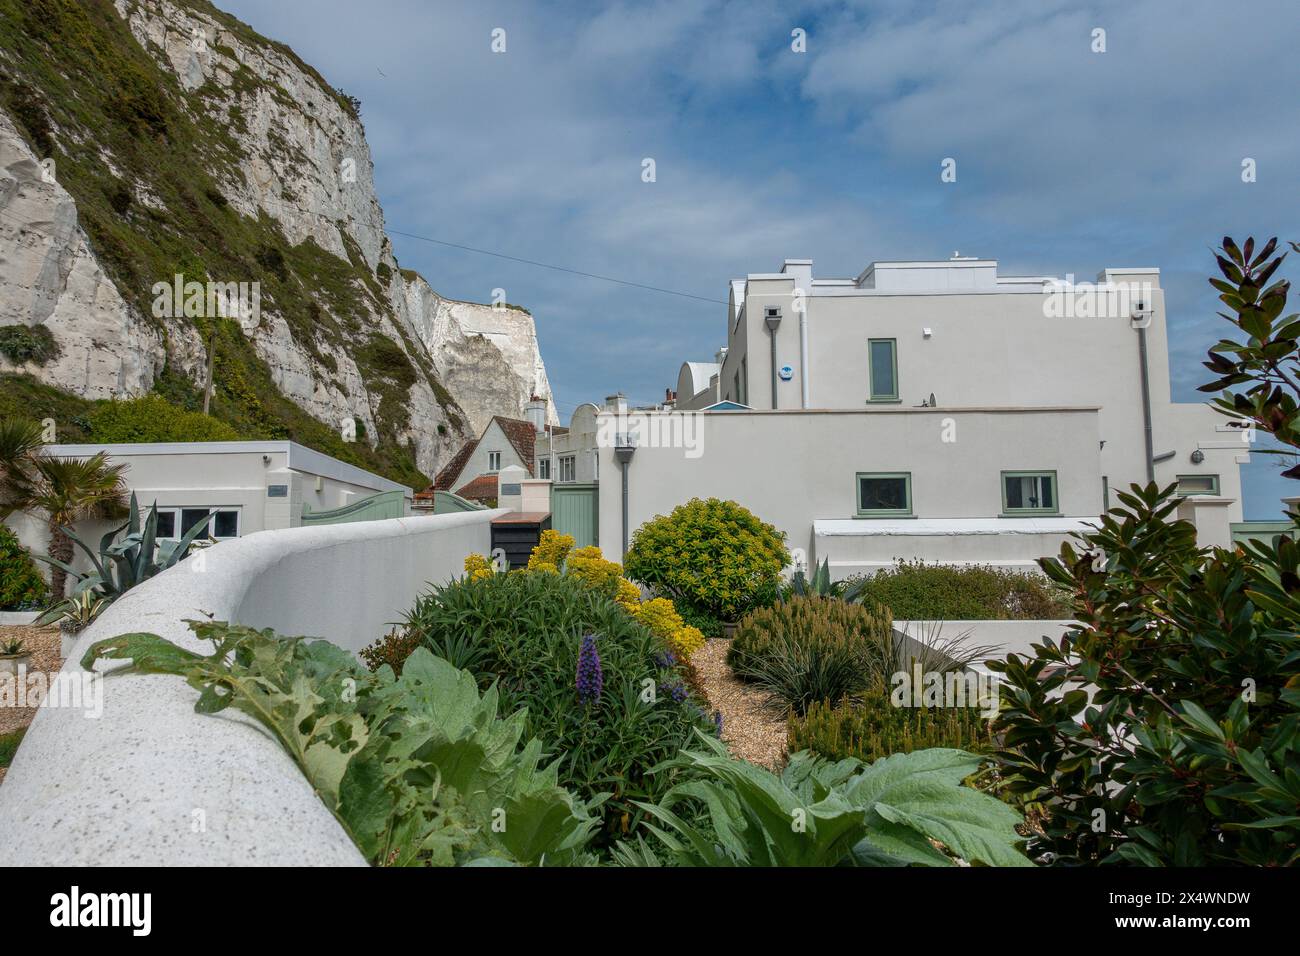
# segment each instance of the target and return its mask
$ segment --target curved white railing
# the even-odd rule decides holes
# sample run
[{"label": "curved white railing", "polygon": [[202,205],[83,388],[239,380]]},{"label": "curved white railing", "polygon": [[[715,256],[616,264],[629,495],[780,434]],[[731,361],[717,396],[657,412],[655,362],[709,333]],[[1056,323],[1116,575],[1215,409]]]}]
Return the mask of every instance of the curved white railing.
[{"label": "curved white railing", "polygon": [[181,563],[127,593],[81,636],[65,665],[62,692],[40,708],[0,788],[0,865],[364,865],[363,858],[283,749],[254,721],[229,711],[214,717],[193,713],[197,692],[176,677],[130,674],[88,680],[78,661],[92,642],[126,632],[148,631],[188,648],[210,652],[210,645],[194,639],[184,620],[206,616],[274,629],[284,635],[318,635],[355,652],[382,635],[429,583],[442,583],[460,574],[466,553],[488,553],[493,510],[261,532],[220,544]]}]

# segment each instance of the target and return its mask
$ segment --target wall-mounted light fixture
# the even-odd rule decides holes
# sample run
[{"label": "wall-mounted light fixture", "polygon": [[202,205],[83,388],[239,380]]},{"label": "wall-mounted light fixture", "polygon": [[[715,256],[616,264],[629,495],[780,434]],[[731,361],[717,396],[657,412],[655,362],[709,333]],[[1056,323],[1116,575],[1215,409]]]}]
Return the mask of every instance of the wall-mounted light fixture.
[{"label": "wall-mounted light fixture", "polygon": [[1190,458],[1191,462],[1195,464],[1199,464],[1203,462],[1205,458],[1204,453],[1198,448],[1191,453]]},{"label": "wall-mounted light fixture", "polygon": [[932,336],[932,328],[928,327],[923,327],[923,337],[926,339],[930,339]]}]

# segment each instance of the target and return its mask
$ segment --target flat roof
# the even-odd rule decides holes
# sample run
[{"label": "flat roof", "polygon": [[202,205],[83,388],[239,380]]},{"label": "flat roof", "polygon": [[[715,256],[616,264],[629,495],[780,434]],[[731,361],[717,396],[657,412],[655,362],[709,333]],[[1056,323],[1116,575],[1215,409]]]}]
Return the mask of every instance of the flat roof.
[{"label": "flat roof", "polygon": [[232,441],[223,442],[95,443],[46,445],[45,452],[62,457],[88,457],[102,451],[111,457],[120,458],[144,455],[199,455],[284,453],[287,457],[287,465],[290,469],[382,491],[399,490],[410,493],[411,488],[292,441]]},{"label": "flat roof", "polygon": [[833,537],[844,536],[948,536],[1065,533],[1093,530],[1100,518],[1086,517],[988,517],[984,518],[948,518],[944,519],[904,518],[818,519],[813,522],[815,536]]},{"label": "flat roof", "polygon": [[[1102,406],[1090,405],[997,406],[912,406],[890,405],[881,407],[845,408],[789,408],[779,409],[745,408],[745,413],[751,415],[866,415],[958,413],[1022,413],[1099,412]],[[667,409],[648,409],[644,410],[628,410],[662,414],[687,414],[708,409],[685,410]],[[600,415],[618,415],[617,410],[601,409]]]}]

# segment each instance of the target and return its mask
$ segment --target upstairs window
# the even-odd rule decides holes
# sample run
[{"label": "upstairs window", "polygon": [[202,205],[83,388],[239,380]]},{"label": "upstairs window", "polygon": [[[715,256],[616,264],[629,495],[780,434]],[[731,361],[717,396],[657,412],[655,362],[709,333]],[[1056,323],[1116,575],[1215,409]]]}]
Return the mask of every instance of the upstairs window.
[{"label": "upstairs window", "polygon": [[551,462],[549,457],[544,457],[538,460],[538,477],[541,479],[550,479],[551,475]]},{"label": "upstairs window", "polygon": [[1003,509],[1005,514],[1058,514],[1057,479],[1055,471],[1014,471],[1002,473],[1003,493]]},{"label": "upstairs window", "polygon": [[858,473],[856,477],[857,483],[857,507],[859,516],[906,516],[912,514],[911,485],[911,473]]},{"label": "upstairs window", "polygon": [[896,339],[870,339],[869,344],[870,401],[897,401],[899,396],[897,376]]},{"label": "upstairs window", "polygon": [[491,451],[488,455],[488,468],[489,472],[499,472],[501,465],[501,451]]},{"label": "upstairs window", "polygon": [[576,481],[576,456],[572,455],[558,457],[558,482],[572,482]]}]

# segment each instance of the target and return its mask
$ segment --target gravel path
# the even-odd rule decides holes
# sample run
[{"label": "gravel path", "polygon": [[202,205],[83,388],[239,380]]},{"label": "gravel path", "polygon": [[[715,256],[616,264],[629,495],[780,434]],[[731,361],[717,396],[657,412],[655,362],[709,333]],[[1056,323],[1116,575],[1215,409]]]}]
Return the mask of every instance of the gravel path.
[{"label": "gravel path", "polygon": [[765,692],[736,680],[725,660],[730,641],[725,639],[711,639],[690,659],[700,677],[712,707],[720,711],[723,718],[722,738],[734,756],[777,771],[785,764],[787,753],[787,731],[785,714],[768,705]]},{"label": "gravel path", "polygon": [[[24,626],[0,626],[0,641],[7,641],[16,638],[24,641],[25,649],[33,654],[27,664],[27,675],[41,670],[53,676],[61,668],[63,661],[60,655],[61,639],[59,628],[54,626],[40,628],[28,625]],[[0,736],[30,725],[35,713],[35,708],[18,708],[10,706],[0,706]],[[0,767],[0,781],[2,783],[6,770]],[[0,675],[0,680],[12,679],[11,675]]]}]

